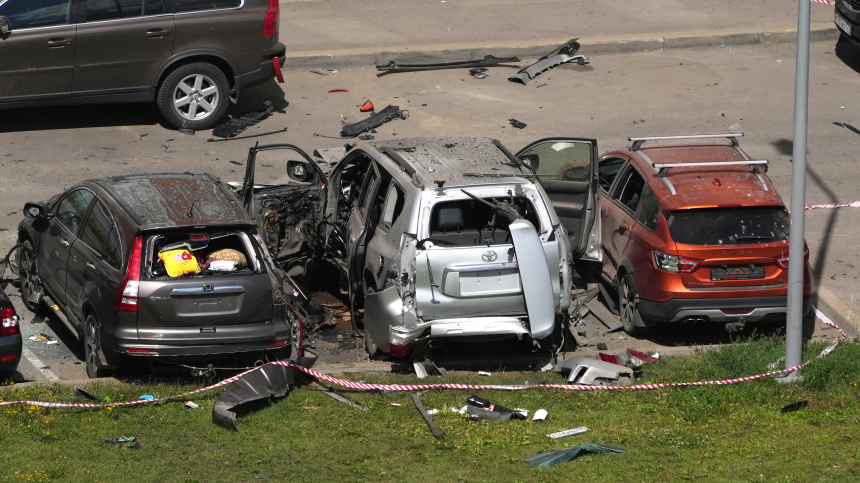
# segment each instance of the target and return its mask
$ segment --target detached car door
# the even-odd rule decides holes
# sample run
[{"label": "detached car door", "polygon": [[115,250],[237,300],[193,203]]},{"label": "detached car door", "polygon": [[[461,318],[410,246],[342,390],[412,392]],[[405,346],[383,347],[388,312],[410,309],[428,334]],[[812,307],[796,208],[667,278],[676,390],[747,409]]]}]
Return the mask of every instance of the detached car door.
[{"label": "detached car door", "polygon": [[600,208],[601,200],[598,176],[597,142],[593,139],[560,137],[541,139],[530,144],[516,154],[517,158],[534,172],[547,195],[561,222],[567,230],[573,250],[573,256],[580,259],[598,261],[602,260],[600,218]]},{"label": "detached car door", "polygon": [[70,97],[76,41],[76,28],[72,19],[71,0],[0,0],[0,15],[9,18],[12,27],[6,35],[0,36],[0,104],[8,102]]}]

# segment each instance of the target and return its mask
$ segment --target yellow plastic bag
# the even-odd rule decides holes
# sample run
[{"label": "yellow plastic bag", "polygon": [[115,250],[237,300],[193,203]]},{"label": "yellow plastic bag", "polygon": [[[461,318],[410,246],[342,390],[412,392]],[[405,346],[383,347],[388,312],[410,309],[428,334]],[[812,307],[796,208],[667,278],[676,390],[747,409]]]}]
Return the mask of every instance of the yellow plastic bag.
[{"label": "yellow plastic bag", "polygon": [[177,249],[160,252],[158,255],[164,264],[167,274],[171,277],[178,277],[189,274],[201,272],[196,258],[188,249]]}]

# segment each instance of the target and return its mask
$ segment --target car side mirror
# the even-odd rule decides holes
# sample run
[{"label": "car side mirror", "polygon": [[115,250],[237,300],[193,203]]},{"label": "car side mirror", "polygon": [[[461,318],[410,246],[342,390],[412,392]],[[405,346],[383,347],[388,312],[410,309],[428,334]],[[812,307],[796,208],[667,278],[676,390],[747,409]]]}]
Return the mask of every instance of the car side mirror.
[{"label": "car side mirror", "polygon": [[315,174],[314,168],[306,160],[289,160],[287,163],[287,174],[290,179],[301,182],[307,183],[312,182]]},{"label": "car side mirror", "polygon": [[0,37],[4,36],[11,31],[11,21],[8,17],[4,16],[0,16]]},{"label": "car side mirror", "polygon": [[49,209],[49,205],[45,202],[26,202],[23,211],[25,217],[33,219],[40,218],[50,218]]}]

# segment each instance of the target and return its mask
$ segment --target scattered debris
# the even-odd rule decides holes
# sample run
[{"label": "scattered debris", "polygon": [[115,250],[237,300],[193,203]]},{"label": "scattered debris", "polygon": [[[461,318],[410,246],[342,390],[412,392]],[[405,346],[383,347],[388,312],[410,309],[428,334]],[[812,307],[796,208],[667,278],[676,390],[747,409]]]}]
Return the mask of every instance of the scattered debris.
[{"label": "scattered debris", "polygon": [[363,134],[359,136],[360,141],[361,140],[372,140],[376,137],[375,136],[368,134]]},{"label": "scattered debris", "polygon": [[315,381],[312,385],[325,394],[334,399],[347,405],[363,411],[368,411],[369,408],[351,399],[345,395],[331,387]]},{"label": "scattered debris", "polygon": [[500,58],[490,55],[486,55],[483,59],[437,63],[417,64],[399,64],[394,61],[390,61],[387,65],[376,65],[377,70],[381,71],[379,76],[395,72],[422,71],[474,67],[483,67],[518,62],[520,61],[518,57]]},{"label": "scattered debris", "polygon": [[471,415],[492,421],[499,422],[506,422],[513,418],[523,420],[527,418],[526,414],[495,404],[486,399],[475,396],[470,396],[467,401],[466,411]]},{"label": "scattered debris", "polygon": [[212,411],[213,422],[224,427],[239,432],[235,408],[250,402],[271,397],[284,397],[294,381],[297,369],[280,365],[267,364],[258,369],[248,373],[226,386],[222,393],[215,402]]},{"label": "scattered debris", "polygon": [[189,408],[192,409],[197,409],[201,407],[197,404],[191,401],[186,401],[184,405]]},{"label": "scattered debris", "polygon": [[402,407],[402,405],[397,403],[391,403],[391,406],[398,407]]},{"label": "scattered debris", "polygon": [[597,349],[600,350],[608,350],[608,346],[603,342],[601,342],[597,344]]},{"label": "scattered debris", "polygon": [[515,128],[520,129],[527,127],[527,124],[520,121],[516,119],[510,118],[512,119],[509,119],[510,124]]},{"label": "scattered debris", "polygon": [[425,357],[424,360],[416,359],[413,364],[416,374],[419,379],[423,379],[428,375],[437,375],[445,376],[446,370],[435,365],[435,363],[429,357]]},{"label": "scattered debris", "polygon": [[208,138],[206,142],[214,142],[234,140],[240,140],[258,137],[285,132],[289,129],[285,127],[285,128],[279,130],[250,135],[238,137],[232,137],[220,139]]},{"label": "scattered debris", "polygon": [[569,436],[574,435],[582,434],[587,432],[588,428],[583,426],[583,427],[574,428],[554,433],[548,434],[546,436],[553,439],[558,439]]},{"label": "scattered debris", "polygon": [[372,112],[375,110],[374,106],[370,100],[369,99],[359,106],[360,113],[361,112]]},{"label": "scattered debris", "polygon": [[50,345],[54,345],[58,344],[58,341],[54,340],[50,340],[45,344]]},{"label": "scattered debris", "polygon": [[860,129],[857,128],[850,124],[846,123],[835,122],[832,124],[834,124],[841,127],[846,128],[858,134],[860,134]]},{"label": "scattered debris", "polygon": [[615,446],[598,444],[584,444],[578,446],[561,449],[538,454],[529,457],[525,460],[529,466],[533,467],[546,468],[554,466],[561,463],[569,461],[575,458],[580,454],[584,452],[589,452],[603,454],[622,453],[626,453],[626,451]]},{"label": "scattered debris", "polygon": [[77,396],[93,401],[99,401],[99,399],[83,390],[75,387],[74,391],[74,395]]},{"label": "scattered debris", "polygon": [[474,78],[479,79],[483,79],[487,77],[487,75],[488,69],[483,67],[479,67],[471,69],[470,70],[469,72]]},{"label": "scattered debris", "polygon": [[258,123],[269,115],[274,109],[272,101],[263,101],[263,111],[254,111],[245,113],[238,117],[232,119],[221,125],[213,129],[212,135],[216,137],[227,138],[233,137],[251,125]]},{"label": "scattered debris", "polygon": [[429,415],[435,415],[439,413],[439,410],[437,409],[430,409],[432,410],[428,410],[427,413]]},{"label": "scattered debris", "polygon": [[640,368],[644,365],[651,363],[656,362],[658,359],[636,350],[631,349],[627,349],[626,352],[615,355],[608,354],[600,352],[598,355],[602,360],[614,364],[625,366],[635,370]]},{"label": "scattered debris", "polygon": [[324,76],[328,76],[329,75],[328,72],[321,70],[310,70],[309,72],[317,74]]},{"label": "scattered debris", "polygon": [[423,405],[420,400],[423,395],[427,391],[415,394],[412,394],[411,397],[416,408],[419,412],[425,421],[432,433],[435,438],[439,439],[444,435],[444,431],[438,428],[433,422],[432,418],[425,409]]},{"label": "scattered debris", "polygon": [[338,88],[334,89],[332,89],[327,92],[329,93],[346,93],[350,92],[346,89]]},{"label": "scattered debris", "polygon": [[809,404],[809,400],[803,400],[787,405],[780,410],[781,413],[786,413],[800,410],[806,408]]},{"label": "scattered debris", "polygon": [[582,357],[578,357],[563,361],[554,367],[552,371],[561,373],[568,372],[567,382],[582,385],[617,386],[623,386],[632,385],[635,381],[633,370],[629,368],[619,365],[600,360]]},{"label": "scattered debris", "polygon": [[139,398],[139,400],[144,400],[151,401],[155,399],[156,398],[152,395],[141,395]]},{"label": "scattered debris", "polygon": [[[608,333],[623,329],[623,325],[619,317],[611,312],[605,305],[595,298],[592,298],[584,304],[589,311],[602,323],[607,327],[606,333]],[[604,350],[607,348],[602,348],[600,349]]]},{"label": "scattered debris", "polygon": [[542,83],[544,84],[540,84],[536,86],[536,88],[540,88],[545,86],[549,84],[547,83]]},{"label": "scattered debris", "polygon": [[533,421],[542,421],[547,419],[548,413],[545,409],[538,409],[534,414],[532,420]]},{"label": "scattered debris", "polygon": [[121,436],[115,440],[117,443],[121,443],[134,442],[137,438],[134,436],[129,437],[123,436]]},{"label": "scattered debris", "polygon": [[195,135],[196,133],[196,131],[189,129],[183,128],[179,128],[178,131],[186,135]]},{"label": "scattered debris", "polygon": [[405,119],[409,116],[408,110],[402,110],[397,106],[389,105],[382,110],[366,118],[351,124],[343,126],[341,132],[341,137],[354,137],[373,128],[377,127],[396,118]]},{"label": "scattered debris", "polygon": [[483,371],[479,371],[478,374],[480,376],[491,376],[493,375],[489,372]]},{"label": "scattered debris", "polygon": [[513,76],[509,77],[509,81],[520,82],[525,85],[528,81],[533,79],[538,75],[546,70],[561,64],[567,63],[576,60],[579,65],[583,65],[588,63],[588,59],[582,55],[574,55],[579,48],[578,38],[575,38],[562,45],[546,55],[542,57],[535,63],[530,66],[520,70]]}]

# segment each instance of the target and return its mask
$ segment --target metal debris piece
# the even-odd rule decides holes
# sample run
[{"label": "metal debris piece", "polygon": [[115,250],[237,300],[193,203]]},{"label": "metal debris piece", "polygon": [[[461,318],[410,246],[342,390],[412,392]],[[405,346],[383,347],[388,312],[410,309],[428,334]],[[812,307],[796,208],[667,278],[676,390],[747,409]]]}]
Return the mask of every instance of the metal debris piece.
[{"label": "metal debris piece", "polygon": [[616,386],[623,386],[632,385],[635,381],[633,370],[627,367],[595,359],[581,357],[577,357],[563,361],[554,367],[552,371],[561,373],[568,372],[567,382],[579,385]]},{"label": "metal debris piece", "polygon": [[533,467],[546,468],[554,466],[561,463],[569,461],[575,458],[583,452],[589,452],[602,454],[623,453],[627,452],[619,447],[609,445],[595,444],[584,444],[576,446],[542,453],[528,457],[525,460],[529,466]]},{"label": "metal debris piece", "polygon": [[623,328],[623,325],[619,317],[611,312],[601,303],[596,299],[593,298],[584,304],[593,315],[602,323],[607,327],[606,333],[614,332]]},{"label": "metal debris piece", "polygon": [[588,431],[588,427],[582,426],[584,427],[580,427],[566,430],[545,435],[548,437],[554,439],[558,439],[569,436],[574,435],[582,434]]},{"label": "metal debris piece", "polygon": [[787,405],[780,410],[781,413],[784,413],[796,411],[805,408],[809,405],[809,400],[803,400]]},{"label": "metal debris piece", "polygon": [[516,119],[510,118],[512,119],[509,119],[510,124],[515,128],[520,129],[527,127],[527,124],[520,121]]},{"label": "metal debris piece", "polygon": [[180,131],[178,132],[188,135],[195,135],[196,133],[196,131],[190,129],[182,128],[181,128],[177,130]]},{"label": "metal debris piece", "polygon": [[207,142],[214,142],[234,140],[240,140],[258,137],[285,132],[289,129],[285,127],[285,128],[279,130],[262,133],[244,136],[238,137],[231,137],[219,139],[209,138],[208,137]]},{"label": "metal debris piece", "polygon": [[532,420],[533,421],[542,421],[547,419],[548,413],[545,409],[538,409],[534,414]]},{"label": "metal debris piece", "polygon": [[74,395],[77,396],[93,401],[99,401],[99,399],[85,391],[81,389],[75,387],[74,391]]},{"label": "metal debris piece", "polygon": [[437,427],[433,422],[432,418],[427,412],[423,405],[420,401],[421,397],[427,392],[416,393],[418,394],[412,394],[411,397],[416,408],[419,412],[431,431],[434,437],[438,439],[442,437],[445,432]]},{"label": "metal debris piece", "polygon": [[562,45],[546,55],[542,57],[535,63],[530,66],[520,70],[513,76],[509,77],[509,81],[520,82],[524,85],[544,71],[555,66],[576,60],[580,66],[588,63],[588,59],[582,55],[574,55],[579,48],[578,38],[575,38]]},{"label": "metal debris piece", "polygon": [[510,409],[496,404],[486,399],[475,396],[470,396],[467,401],[466,411],[471,415],[492,421],[499,422],[506,422],[513,418],[523,420],[527,419],[527,414]]},{"label": "metal debris piece", "polygon": [[363,134],[359,136],[360,141],[361,140],[372,140],[376,137],[370,134]]},{"label": "metal debris piece", "polygon": [[835,122],[832,124],[834,124],[841,127],[846,128],[858,134],[860,134],[860,129],[857,128],[850,124],[846,123]]},{"label": "metal debris piece", "polygon": [[368,411],[369,408],[353,400],[331,387],[315,381],[312,385],[325,394],[334,399],[347,405],[363,411]]},{"label": "metal debris piece", "polygon": [[184,405],[188,408],[193,409],[197,409],[201,407],[197,404],[191,401],[186,401]]},{"label": "metal debris piece", "polygon": [[297,369],[280,365],[269,364],[244,375],[236,381],[227,385],[214,404],[212,412],[213,423],[238,432],[237,415],[235,411],[238,407],[250,402],[273,397],[284,397],[294,381]]},{"label": "metal debris piece", "polygon": [[376,109],[375,108],[372,102],[368,99],[362,104],[359,107],[360,112],[372,112]]},{"label": "metal debris piece", "polygon": [[263,111],[254,111],[245,113],[238,117],[232,119],[221,125],[213,129],[212,135],[216,137],[227,138],[233,137],[251,125],[258,123],[269,115],[274,109],[272,101],[263,101]]},{"label": "metal debris piece", "polygon": [[321,70],[310,70],[309,72],[324,76],[328,76],[329,75],[328,72]]},{"label": "metal debris piece", "polygon": [[490,55],[486,55],[483,59],[437,63],[417,64],[399,64],[395,61],[391,61],[385,65],[376,65],[377,70],[381,71],[380,75],[384,75],[395,72],[422,71],[474,67],[483,67],[509,63],[518,62],[520,61],[518,57],[500,58]]},{"label": "metal debris piece", "polygon": [[405,119],[409,116],[408,110],[402,110],[397,106],[389,105],[382,110],[366,118],[351,124],[343,126],[341,132],[341,137],[354,137],[364,132],[368,131],[396,118]]},{"label": "metal debris piece", "polygon": [[477,68],[470,69],[469,73],[475,78],[478,79],[483,79],[487,77],[487,75],[488,69],[483,67],[475,67]]}]

